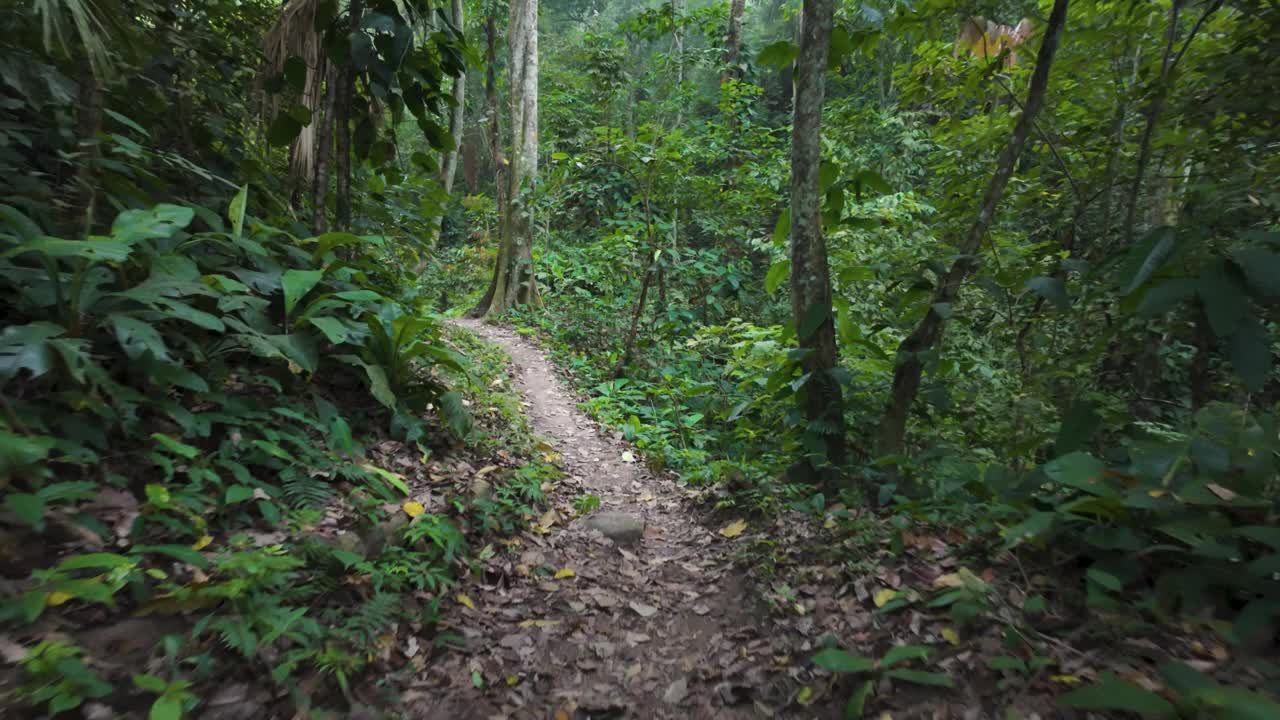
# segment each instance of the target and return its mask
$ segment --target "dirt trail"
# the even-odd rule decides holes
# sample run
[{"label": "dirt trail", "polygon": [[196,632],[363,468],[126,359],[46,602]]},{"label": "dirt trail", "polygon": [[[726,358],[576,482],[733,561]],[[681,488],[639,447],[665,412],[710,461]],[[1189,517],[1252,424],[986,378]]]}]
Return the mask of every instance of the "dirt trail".
[{"label": "dirt trail", "polygon": [[[728,559],[732,544],[698,522],[681,489],[634,462],[625,443],[602,435],[596,423],[577,409],[575,400],[536,345],[508,330],[469,319],[454,322],[503,347],[513,359],[516,383],[535,431],[555,447],[567,475],[551,499],[562,517],[546,535],[526,530],[508,555],[488,561],[482,584],[465,588],[476,607],[450,614],[455,631],[466,638],[466,650],[442,654],[428,669],[429,683],[415,687],[404,697],[404,707],[418,718],[737,718],[773,715],[766,707],[786,705],[787,683],[772,683],[767,671],[776,648],[760,615],[750,611],[740,580]],[[642,518],[646,526],[638,543],[616,544],[571,515],[572,499],[585,492],[601,497],[598,513],[619,512]],[[575,576],[557,578],[549,572],[570,568]],[[484,689],[474,687],[473,671],[484,677]]]}]

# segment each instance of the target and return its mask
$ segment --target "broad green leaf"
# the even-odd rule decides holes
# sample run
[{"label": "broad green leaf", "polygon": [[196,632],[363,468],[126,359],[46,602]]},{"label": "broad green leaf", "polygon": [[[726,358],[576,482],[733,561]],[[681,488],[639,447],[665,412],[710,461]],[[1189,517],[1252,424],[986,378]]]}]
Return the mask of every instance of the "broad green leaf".
[{"label": "broad green leaf", "polygon": [[144,210],[126,210],[118,215],[112,226],[112,238],[131,245],[143,240],[168,238],[189,225],[194,218],[195,213],[191,208],[168,204],[160,204]]},{"label": "broad green leaf", "polygon": [[130,316],[119,314],[112,314],[107,317],[114,330],[117,340],[129,358],[138,359],[148,352],[158,360],[169,360],[168,349],[161,335],[151,324]]},{"label": "broad green leaf", "polygon": [[232,236],[236,238],[241,238],[246,211],[249,185],[244,184],[231,202],[228,211],[228,217],[232,224]]},{"label": "broad green leaf", "polygon": [[1220,338],[1230,338],[1243,321],[1248,311],[1248,299],[1241,284],[1225,262],[1215,262],[1202,271],[1197,286],[1197,291],[1213,331]]},{"label": "broad green leaf", "polygon": [[771,294],[786,281],[789,276],[790,268],[790,260],[784,259],[772,265],[766,275],[765,282],[766,292]]},{"label": "broad green leaf", "polygon": [[30,372],[32,378],[40,377],[53,369],[54,357],[48,340],[62,335],[67,331],[62,326],[47,322],[36,322],[23,325],[10,325],[0,332],[0,379],[10,379],[24,369]]},{"label": "broad green leaf", "polygon": [[152,433],[150,437],[166,449],[175,454],[188,459],[194,459],[200,452],[199,448],[183,443],[163,433]]},{"label": "broad green leaf", "polygon": [[1237,250],[1232,254],[1234,260],[1247,279],[1250,286],[1265,297],[1273,298],[1280,297],[1280,254],[1267,249],[1256,247],[1250,247]]},{"label": "broad green leaf", "polygon": [[1241,321],[1232,334],[1229,345],[1229,358],[1232,366],[1251,392],[1261,392],[1270,375],[1273,359],[1271,349],[1271,340],[1266,329],[1250,312]]},{"label": "broad green leaf", "polygon": [[924,646],[912,645],[903,645],[891,648],[880,660],[880,666],[884,668],[891,667],[903,661],[916,659],[921,660],[927,659],[930,649]]},{"label": "broad green leaf", "polygon": [[859,684],[849,698],[846,704],[846,718],[853,719],[863,718],[865,710],[865,704],[871,693],[873,688],[873,681],[869,679]]},{"label": "broad green leaf", "polygon": [[799,55],[799,47],[791,42],[783,40],[775,42],[763,48],[757,56],[757,62],[762,65],[772,65],[782,69],[791,65]]},{"label": "broad green leaf", "polygon": [[871,659],[853,655],[843,650],[832,648],[827,648],[818,652],[813,659],[814,664],[832,672],[841,673],[850,673],[869,672],[875,669],[876,663]]},{"label": "broad green leaf", "polygon": [[775,246],[781,248],[786,247],[790,231],[790,209],[785,207],[776,222],[773,234],[773,242]]},{"label": "broad green leaf", "polygon": [[325,316],[323,317],[313,317],[307,318],[307,321],[321,331],[331,343],[340,344],[346,341],[350,334],[350,330],[342,321],[337,318]]},{"label": "broad green leaf", "polygon": [[236,484],[228,487],[225,493],[224,502],[229,505],[246,501],[252,499],[254,495],[255,489],[244,485]]},{"label": "broad green leaf", "polygon": [[37,495],[29,493],[17,493],[11,492],[5,496],[5,506],[22,522],[38,530],[43,528],[43,523],[45,504],[44,500]]},{"label": "broad green leaf", "polygon": [[69,557],[59,564],[59,570],[102,569],[106,570],[133,565],[135,561],[127,556],[111,553],[91,553]]},{"label": "broad green leaf", "polygon": [[131,551],[138,554],[160,554],[168,556],[202,569],[209,567],[209,560],[199,552],[186,545],[170,544],[162,545],[135,545]]},{"label": "broad green leaf", "polygon": [[1107,590],[1114,592],[1121,592],[1123,589],[1123,584],[1121,580],[1112,574],[1096,568],[1089,568],[1086,574],[1089,580],[1093,582]]},{"label": "broad green leaf", "polygon": [[1088,710],[1108,710],[1133,712],[1149,718],[1173,717],[1176,713],[1174,706],[1161,696],[1121,680],[1113,674],[1105,673],[1097,684],[1069,692],[1058,697],[1057,702],[1064,706]]},{"label": "broad green leaf", "polygon": [[324,270],[289,270],[283,273],[281,279],[284,295],[284,305],[286,317],[292,314],[294,308],[301,299],[323,279]]},{"label": "broad green leaf", "polygon": [[269,127],[267,134],[268,141],[272,146],[282,147],[290,144],[297,138],[303,127],[295,118],[286,112],[281,112],[274,119]]},{"label": "broad green leaf", "polygon": [[82,240],[68,240],[43,236],[6,251],[2,257],[13,257],[30,252],[40,253],[53,258],[74,257],[97,261],[118,262],[126,260],[132,251],[132,243],[116,238],[92,237]]},{"label": "broad green leaf", "polygon": [[1145,290],[1136,311],[1140,316],[1149,317],[1161,315],[1171,310],[1179,304],[1195,294],[1198,281],[1188,278],[1172,278],[1153,285]]},{"label": "broad green leaf", "polygon": [[183,706],[181,698],[169,694],[165,694],[156,699],[152,705],[149,712],[149,720],[180,720],[182,716]]},{"label": "broad green leaf", "polygon": [[1103,475],[1105,464],[1085,452],[1076,451],[1052,460],[1044,466],[1044,473],[1054,480],[1064,485],[1076,488],[1095,495],[1111,495],[1109,487],[1104,481]]},{"label": "broad green leaf", "polygon": [[1169,227],[1163,227],[1153,230],[1135,249],[1150,248],[1133,274],[1123,286],[1121,294],[1128,295],[1144,284],[1173,254],[1177,245],[1177,237],[1175,228]]},{"label": "broad green leaf", "polygon": [[1067,310],[1070,306],[1070,300],[1066,292],[1065,286],[1061,279],[1047,276],[1041,276],[1029,279],[1026,283],[1027,290],[1033,292],[1052,304],[1060,310]]}]

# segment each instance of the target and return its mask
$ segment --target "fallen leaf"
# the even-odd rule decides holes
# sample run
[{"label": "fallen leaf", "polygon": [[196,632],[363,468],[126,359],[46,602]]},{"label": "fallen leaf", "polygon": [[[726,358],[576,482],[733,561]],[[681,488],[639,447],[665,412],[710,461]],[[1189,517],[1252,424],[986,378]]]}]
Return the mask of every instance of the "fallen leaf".
[{"label": "fallen leaf", "polygon": [[201,550],[209,545],[213,542],[213,537],[209,535],[204,535],[191,545],[191,549],[196,550]]},{"label": "fallen leaf", "polygon": [[688,684],[687,679],[682,677],[672,682],[664,693],[663,698],[664,702],[671,704],[678,704],[684,700],[688,694]]},{"label": "fallen leaf", "polygon": [[747,524],[745,520],[739,519],[727,525],[719,530],[720,535],[727,538],[733,538],[739,536],[745,531]]},{"label": "fallen leaf", "polygon": [[892,600],[897,596],[897,591],[890,589],[882,589],[873,595],[873,601],[877,608],[882,607]]},{"label": "fallen leaf", "polygon": [[512,674],[506,676],[505,681],[509,686],[514,686],[520,682],[520,678],[516,675]]},{"label": "fallen leaf", "polygon": [[458,593],[455,598],[458,603],[472,610],[476,610],[476,607],[474,603],[466,594]]},{"label": "fallen leaf", "polygon": [[425,512],[425,508],[423,504],[415,501],[404,502],[402,506],[403,512],[411,518],[415,518],[424,513]]},{"label": "fallen leaf", "polygon": [[1215,483],[1209,483],[1204,486],[1220,499],[1226,502],[1230,502],[1236,498],[1236,494],[1234,491]]},{"label": "fallen leaf", "polygon": [[406,657],[413,658],[420,652],[419,642],[416,636],[410,636],[407,641],[404,653]]},{"label": "fallen leaf", "polygon": [[629,451],[624,451],[621,457],[622,461],[626,463],[635,463],[636,459],[633,453]]},{"label": "fallen leaf", "polygon": [[27,649],[6,636],[0,636],[0,657],[6,664],[14,664],[20,662],[27,656]]},{"label": "fallen leaf", "polygon": [[483,477],[488,474],[498,469],[498,465],[487,465],[476,472],[474,477],[478,479]]},{"label": "fallen leaf", "polygon": [[518,623],[518,626],[522,628],[531,628],[529,627],[545,628],[554,627],[559,625],[561,621],[557,620],[539,619],[528,619]]},{"label": "fallen leaf", "polygon": [[941,632],[942,637],[948,642],[954,646],[958,646],[960,642],[959,634],[953,629],[948,627],[943,629]]},{"label": "fallen leaf", "polygon": [[796,699],[797,703],[803,706],[808,706],[814,701],[814,692],[812,686],[803,686],[797,694]]},{"label": "fallen leaf", "polygon": [[543,528],[551,528],[559,519],[559,515],[554,509],[550,509],[540,517],[538,524]]},{"label": "fallen leaf", "polygon": [[630,608],[643,618],[649,618],[658,612],[657,608],[652,606],[634,601],[629,603]]},{"label": "fallen leaf", "polygon": [[1074,685],[1082,682],[1079,677],[1072,675],[1055,675],[1050,677],[1050,681],[1056,683],[1068,685]]},{"label": "fallen leaf", "polygon": [[958,588],[963,587],[964,583],[959,573],[950,573],[938,577],[933,582],[934,588]]},{"label": "fallen leaf", "polygon": [[555,573],[554,578],[559,579],[571,578],[576,576],[576,572],[570,568],[562,568]]}]

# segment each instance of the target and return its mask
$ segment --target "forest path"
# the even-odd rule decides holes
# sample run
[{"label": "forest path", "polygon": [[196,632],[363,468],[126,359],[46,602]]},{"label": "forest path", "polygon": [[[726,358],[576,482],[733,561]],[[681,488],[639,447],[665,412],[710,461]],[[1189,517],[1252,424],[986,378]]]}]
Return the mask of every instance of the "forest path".
[{"label": "forest path", "polygon": [[[462,608],[452,630],[466,637],[466,650],[444,654],[428,668],[430,682],[407,692],[402,705],[416,718],[748,718],[774,714],[757,704],[786,705],[788,684],[769,682],[774,647],[766,619],[750,611],[742,580],[730,563],[731,542],[700,523],[684,492],[669,479],[649,473],[621,440],[603,435],[597,424],[580,410],[539,348],[510,330],[462,318],[453,322],[506,349],[514,364],[514,381],[533,427],[561,456],[566,476],[549,498],[559,517],[545,534],[526,529],[509,550],[488,561],[480,583],[463,588],[476,609]],[[593,516],[613,512],[644,519],[644,530],[637,541],[617,544],[586,526]],[[573,517],[572,500],[584,492],[599,496],[602,506],[582,519]],[[476,688],[473,673],[480,673],[485,687]]]}]

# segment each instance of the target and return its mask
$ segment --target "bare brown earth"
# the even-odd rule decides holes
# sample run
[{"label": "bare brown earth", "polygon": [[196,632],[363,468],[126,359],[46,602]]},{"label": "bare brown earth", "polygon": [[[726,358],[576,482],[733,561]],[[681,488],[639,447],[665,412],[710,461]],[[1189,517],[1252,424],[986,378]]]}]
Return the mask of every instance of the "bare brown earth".
[{"label": "bare brown earth", "polygon": [[[551,496],[556,518],[544,535],[536,528],[521,533],[505,555],[488,560],[483,583],[462,589],[475,608],[460,608],[457,631],[466,638],[466,651],[447,654],[427,669],[427,680],[406,693],[402,707],[418,718],[726,718],[775,716],[790,702],[791,686],[777,665],[783,629],[771,627],[765,614],[753,611],[731,559],[734,542],[701,523],[685,492],[668,478],[649,472],[621,440],[606,435],[577,405],[539,349],[510,330],[461,319],[458,324],[505,348],[512,358],[516,385],[535,430],[561,455],[566,477]],[[572,499],[584,492],[600,496],[600,512],[620,512],[642,517],[646,527],[639,542],[618,545],[573,516]]]}]

